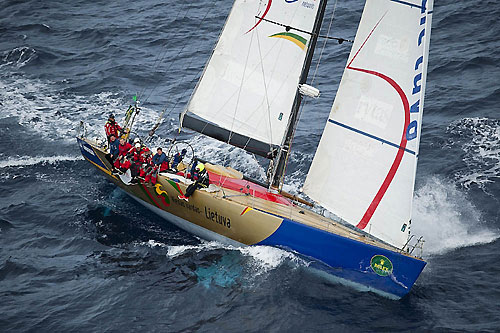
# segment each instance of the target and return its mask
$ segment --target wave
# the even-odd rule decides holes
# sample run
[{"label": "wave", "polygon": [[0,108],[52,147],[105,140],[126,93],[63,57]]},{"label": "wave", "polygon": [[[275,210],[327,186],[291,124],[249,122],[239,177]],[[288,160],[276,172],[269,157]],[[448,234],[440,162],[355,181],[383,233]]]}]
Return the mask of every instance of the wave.
[{"label": "wave", "polygon": [[458,189],[455,184],[436,177],[431,177],[415,192],[413,211],[413,220],[411,232],[417,236],[423,235],[425,240],[424,251],[424,256],[444,253],[458,248],[489,243],[497,240],[500,236],[500,231],[490,229],[483,220],[482,214],[467,198],[466,194]]},{"label": "wave", "polygon": [[34,157],[30,156],[10,157],[6,160],[0,162],[0,168],[17,167],[22,167],[31,166],[39,164],[45,165],[46,164],[55,164],[59,162],[70,161],[75,161],[84,159],[82,156],[75,156],[64,155],[60,156],[38,156]]},{"label": "wave", "polygon": [[[57,141],[62,141],[72,142],[78,130],[80,121],[84,121],[88,126],[88,137],[94,137],[105,138],[104,125],[110,112],[114,113],[120,123],[128,105],[123,95],[109,92],[103,92],[89,96],[76,95],[62,91],[59,87],[65,82],[55,82],[32,79],[16,76],[4,77],[0,79],[0,98],[2,105],[0,109],[0,119],[10,117],[16,117],[20,125],[46,139]],[[139,134],[144,133],[152,127],[159,116],[159,112],[143,106],[140,116],[136,120],[135,128],[142,129]]]},{"label": "wave", "polygon": [[0,68],[8,66],[13,66],[17,68],[21,68],[27,65],[39,57],[36,50],[27,46],[22,47],[18,47],[13,49],[9,51],[4,51],[0,63]]},{"label": "wave", "polygon": [[457,172],[455,176],[459,184],[467,188],[475,185],[485,190],[487,184],[492,183],[500,178],[500,119],[479,118],[475,118],[465,118],[452,122],[445,131],[453,137],[452,145],[460,146],[464,153],[462,160],[466,163],[467,169]]},{"label": "wave", "polygon": [[206,241],[202,240],[198,245],[179,245],[171,246],[150,239],[145,245],[152,247],[162,247],[167,249],[167,256],[170,258],[175,258],[187,253],[191,253],[208,252],[213,250],[222,249],[230,251],[235,251],[252,260],[247,262],[247,267],[251,269],[255,275],[259,275],[275,269],[286,262],[292,263],[295,267],[302,266],[308,266],[307,262],[293,253],[279,248],[268,246],[250,246],[236,247],[229,245],[225,245],[215,241]]}]

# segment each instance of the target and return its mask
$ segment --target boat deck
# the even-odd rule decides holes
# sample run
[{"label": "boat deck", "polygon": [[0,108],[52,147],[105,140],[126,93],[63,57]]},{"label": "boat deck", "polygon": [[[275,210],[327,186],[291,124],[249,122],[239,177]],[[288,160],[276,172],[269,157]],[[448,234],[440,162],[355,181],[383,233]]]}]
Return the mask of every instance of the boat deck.
[{"label": "boat deck", "polygon": [[286,198],[277,193],[270,192],[265,188],[261,186],[245,180],[235,179],[224,177],[210,173],[211,184],[219,186],[222,190],[215,192],[213,196],[239,203],[245,206],[260,210],[310,226],[348,238],[376,246],[385,248],[389,250],[399,252],[400,250],[386,243],[380,241],[363,232],[334,221],[308,209],[296,205]]}]

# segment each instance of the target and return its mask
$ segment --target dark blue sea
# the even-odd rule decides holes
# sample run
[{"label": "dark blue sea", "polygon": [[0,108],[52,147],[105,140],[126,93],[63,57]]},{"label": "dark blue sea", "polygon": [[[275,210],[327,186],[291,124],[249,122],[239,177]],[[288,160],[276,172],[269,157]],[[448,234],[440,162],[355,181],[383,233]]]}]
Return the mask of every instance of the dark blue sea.
[{"label": "dark blue sea", "polygon": [[[136,129],[139,134],[147,134],[165,107],[165,118],[154,139],[154,145],[164,144],[177,135],[178,114],[184,109],[229,12],[233,1],[87,0],[1,0],[0,13],[0,332],[98,332],[149,331],[172,332],[305,332],[422,331],[453,332],[500,331],[500,50],[500,3],[496,1],[465,1],[439,0],[435,5],[420,155],[414,200],[412,232],[425,236],[424,257],[429,263],[410,293],[399,302],[343,285],[311,270],[306,262],[292,253],[269,247],[235,248],[197,238],[165,222],[127,197],[81,158],[75,138],[81,120],[87,123],[91,137],[101,136],[109,112],[121,117],[137,93],[143,106]],[[286,191],[297,192],[301,187],[330,110],[351,44],[340,45],[333,41],[326,44],[314,85],[322,90],[321,99],[308,101],[303,111],[288,172]],[[262,180],[266,169],[250,154],[186,131],[177,138],[190,141],[199,155],[216,162],[223,162]],[[329,1],[324,26],[325,33],[334,8],[333,36],[353,39],[363,6],[363,1]],[[316,56],[324,44],[319,41]]]}]

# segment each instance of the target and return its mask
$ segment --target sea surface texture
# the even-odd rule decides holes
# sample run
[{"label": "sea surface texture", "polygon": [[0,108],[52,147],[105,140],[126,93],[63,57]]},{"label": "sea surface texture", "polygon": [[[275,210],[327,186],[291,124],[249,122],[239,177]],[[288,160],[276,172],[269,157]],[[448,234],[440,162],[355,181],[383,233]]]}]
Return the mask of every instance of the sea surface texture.
[{"label": "sea surface texture", "polygon": [[[308,268],[308,262],[288,251],[269,247],[234,248],[196,238],[160,219],[117,189],[81,157],[75,138],[81,120],[87,122],[90,137],[102,136],[107,115],[112,111],[120,120],[136,93],[143,108],[135,128],[140,135],[146,134],[166,107],[165,118],[151,145],[165,145],[171,138],[189,140],[201,157],[233,167],[263,180],[266,165],[243,151],[187,131],[177,136],[178,115],[185,107],[215,43],[233,1],[87,0],[22,1],[2,0],[0,14],[0,331],[67,332],[77,331],[247,332],[468,331],[500,331],[500,112],[500,2],[439,0],[435,5],[420,155],[414,199],[412,232],[426,239],[423,256],[429,263],[410,293],[398,302],[341,284]],[[302,186],[333,101],[351,44],[327,42],[313,84],[322,91],[320,99],[307,101],[295,139],[285,189],[296,194]],[[325,34],[335,10],[331,36],[353,39],[364,3],[360,1],[329,1],[323,28]],[[312,78],[323,43],[320,39],[311,73]]]}]

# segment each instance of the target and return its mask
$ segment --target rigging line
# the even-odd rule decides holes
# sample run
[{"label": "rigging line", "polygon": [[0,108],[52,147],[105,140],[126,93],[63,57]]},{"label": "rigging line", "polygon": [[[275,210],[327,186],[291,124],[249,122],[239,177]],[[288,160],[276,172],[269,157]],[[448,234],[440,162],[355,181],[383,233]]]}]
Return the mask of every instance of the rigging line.
[{"label": "rigging line", "polygon": [[[283,184],[286,171],[288,164],[289,156],[290,156],[293,143],[293,139],[297,128],[297,125],[293,130],[293,131],[288,150],[287,155],[285,159],[285,165],[283,175],[279,183]],[[325,38],[316,66],[311,82],[311,85],[315,80],[319,67],[327,42],[329,38]],[[330,33],[334,18],[338,1],[336,0],[332,11],[331,18],[328,28],[326,37],[328,37]],[[307,104],[307,99],[304,99],[299,111],[298,119],[300,119],[302,113],[306,104]]]},{"label": "rigging line", "polygon": [[[184,97],[188,89],[184,89],[182,94],[181,95],[176,101],[174,105],[175,106],[171,106],[169,111],[164,118],[168,117],[175,109],[179,103]],[[195,57],[190,57],[190,59],[187,68],[191,67]],[[184,71],[182,77],[181,75],[180,81],[183,82],[185,77],[186,77],[188,72]],[[194,53],[198,53],[201,47],[201,43],[198,43],[198,46]],[[190,82],[190,84],[196,80],[198,73],[193,76],[193,77]],[[208,14],[215,6],[216,1],[214,1],[214,4],[207,13],[206,12],[205,19]],[[172,62],[168,68],[167,70],[172,66],[173,62]],[[176,138],[179,134],[177,131],[176,136]],[[198,29],[201,25],[201,22],[199,27],[198,25]],[[184,48],[186,44],[182,47]],[[167,106],[165,106],[166,110]],[[205,126],[206,127],[207,123]]]},{"label": "rigging line", "polygon": [[[239,87],[238,94],[234,111],[231,126],[229,130],[230,132],[228,136],[228,140],[227,143],[230,144],[230,141],[232,137],[233,133],[234,122],[236,117],[236,113],[238,109],[238,106],[244,81],[247,68],[248,62],[250,55],[250,51],[254,36],[255,32],[256,31],[252,31],[252,34],[247,52],[247,55],[245,60],[245,64],[241,80]],[[224,162],[225,164],[225,161],[226,157],[225,157]]]},{"label": "rigging line", "polygon": [[[292,134],[292,140],[290,140],[290,141],[285,161],[284,171],[280,180],[280,187],[279,185],[280,191],[283,185],[289,158],[290,157],[293,143],[293,138],[295,135],[295,131],[296,133],[297,126],[294,127]],[[307,99],[304,99],[303,103],[301,105],[298,117],[300,118],[302,112],[304,108],[307,103]]]},{"label": "rigging line", "polygon": [[[293,27],[292,26],[281,23],[267,19],[259,17],[260,16],[254,16],[257,18],[262,20],[285,28],[286,32],[288,32],[291,30],[293,30],[307,34],[312,36],[314,33],[301,29]],[[329,39],[333,39],[338,41],[340,45],[344,42],[348,42],[353,43],[354,41],[352,40],[339,37],[334,37],[322,35],[318,35],[318,37]]]},{"label": "rigging line", "polygon": [[270,140],[269,147],[270,145],[270,150],[272,150],[272,141],[273,143],[272,136],[272,128],[271,117],[271,113],[268,94],[267,93],[267,87],[264,68],[262,54],[260,44],[260,40],[257,31],[257,41],[259,54],[263,80],[264,90],[266,103],[267,105],[267,111],[268,115]]},{"label": "rigging line", "polygon": [[[262,71],[265,91],[265,95],[268,108],[268,116],[270,135],[270,151],[272,154],[273,150],[272,129],[271,112],[267,87],[265,80],[265,74],[263,62],[265,57],[267,57],[267,53],[263,58],[260,45],[260,40],[257,35],[259,49],[260,63]],[[276,65],[280,59],[280,57],[276,57],[274,64],[272,67],[269,79],[271,83],[272,82],[277,66]],[[289,18],[289,22],[292,22],[295,18],[300,7],[296,6],[292,16]],[[277,91],[275,96],[273,96],[273,102],[277,97],[282,88],[285,84],[285,80],[284,79]],[[279,50],[277,54],[281,55],[284,43],[282,41],[279,45]]]},{"label": "rigging line", "polygon": [[[220,2],[218,1],[214,1],[208,11],[206,11],[204,16],[203,17],[199,22],[197,28],[192,30],[191,35],[187,37],[190,40],[195,31],[199,31],[206,18],[211,12],[214,8],[216,3]],[[151,91],[149,95],[148,95],[143,103],[147,102],[160,83],[159,81]],[[188,45],[188,43],[184,43],[179,52],[178,50],[178,54],[181,54]],[[167,69],[167,73],[168,72],[175,62],[177,60],[173,60],[170,64]],[[191,64],[194,57],[190,57],[190,61],[189,65]],[[200,46],[199,44],[198,47]]]},{"label": "rigging line", "polygon": [[[258,34],[258,30],[256,28],[257,37],[257,41],[260,60],[260,65],[262,72],[263,81],[265,97],[266,102],[267,106],[267,110],[269,127],[270,142],[269,143],[270,150],[271,152],[273,148],[272,141],[273,143],[272,136],[272,130],[271,113],[268,93],[267,92],[267,87],[264,67],[262,53],[259,36]],[[250,137],[249,137],[243,148],[244,149],[245,149],[250,141]],[[274,75],[274,68],[273,66],[273,72],[272,72]],[[255,158],[254,154],[251,155]],[[281,46],[280,49],[281,51]],[[224,184],[225,180],[223,183]]]},{"label": "rigging line", "polygon": [[[262,54],[262,49],[260,46],[260,39],[258,39],[259,53],[261,61],[260,62],[260,66],[264,74],[263,65],[263,59],[265,58],[272,52],[276,45],[279,45],[279,49],[278,54],[281,54],[283,47],[284,43],[282,42],[276,41],[273,45],[267,52],[263,57]],[[273,153],[272,134],[271,120],[269,97],[267,93],[267,87],[264,80],[266,99],[268,106],[268,112],[270,129],[271,139],[269,146],[270,146],[270,152]],[[276,65],[279,61],[279,57],[276,57],[274,65],[270,67],[272,67],[271,74],[269,77],[271,81],[274,76],[277,67]],[[277,90],[276,95],[278,95],[285,83],[284,79],[282,83]],[[298,11],[299,6],[297,6],[290,20],[294,19]],[[256,71],[259,64],[251,69],[250,75]],[[250,136],[247,141],[243,147],[245,150],[250,140]],[[248,118],[252,117],[250,113]],[[273,100],[277,97],[274,95]],[[258,34],[256,38],[259,38]],[[234,96],[234,94],[230,97]],[[226,102],[224,105],[228,103]]]},{"label": "rigging line", "polygon": [[[166,46],[167,48],[167,44],[166,43],[162,45],[162,48],[160,52],[158,52],[155,58],[153,65],[153,72],[156,70],[163,61],[166,55],[167,51]],[[143,86],[143,88],[139,94],[138,98],[142,99],[142,97],[145,93],[147,88]],[[189,11],[189,7],[187,10],[182,11],[184,15],[183,14],[182,20],[184,19]],[[178,12],[172,22],[175,22],[179,16],[181,12],[181,11],[176,11]],[[169,32],[167,35],[167,41],[170,41],[170,36],[173,32],[169,30]]]},{"label": "rigging line", "polygon": [[[232,124],[231,122],[230,132],[228,136],[228,142],[226,143],[230,144],[230,139],[231,141],[234,126],[234,122],[236,117],[236,113],[237,111],[243,85],[250,55],[251,45],[252,47],[253,40],[255,33],[255,29],[254,31],[252,27],[252,32],[250,41],[249,46],[247,51],[247,55],[245,60],[245,64],[242,77],[239,88],[235,108],[233,115]],[[225,165],[225,160],[226,158],[225,156],[224,163]],[[269,5],[268,7],[267,11],[269,9]],[[247,33],[251,31],[249,29],[249,31]]]},{"label": "rigging line", "polygon": [[[328,39],[329,38],[325,38],[323,45],[321,49],[314,73],[311,81],[311,85],[314,82],[324,51],[325,50]],[[332,9],[331,19],[328,28],[326,37],[327,36],[328,37],[330,33],[334,18],[338,0],[336,0],[334,4],[333,11]]]}]

